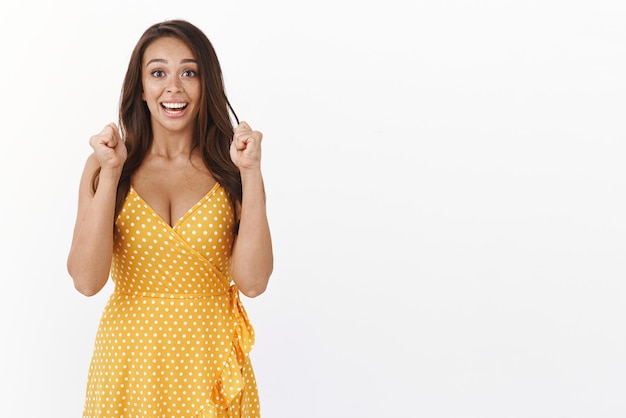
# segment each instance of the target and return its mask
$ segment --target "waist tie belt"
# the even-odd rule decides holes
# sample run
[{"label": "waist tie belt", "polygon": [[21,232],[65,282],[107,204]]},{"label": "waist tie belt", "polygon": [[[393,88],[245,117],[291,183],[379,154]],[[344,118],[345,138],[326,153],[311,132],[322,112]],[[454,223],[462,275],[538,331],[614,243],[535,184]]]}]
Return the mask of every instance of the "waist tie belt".
[{"label": "waist tie belt", "polygon": [[235,316],[235,334],[240,346],[241,353],[238,353],[238,359],[241,364],[245,364],[246,359],[251,350],[254,343],[254,330],[249,320],[246,312],[240,298],[238,287],[234,284],[230,286],[231,299],[231,305],[232,311]]},{"label": "waist tie belt", "polygon": [[168,293],[146,292],[132,292],[119,289],[114,289],[114,294],[132,297],[144,298],[163,299],[202,299],[217,296],[225,295],[232,292],[232,287],[236,285],[232,285],[231,288],[224,290],[215,292],[205,293]]},{"label": "waist tie belt", "polygon": [[254,343],[254,331],[246,312],[241,302],[238,288],[234,283],[229,289],[219,292],[198,294],[186,293],[166,293],[144,292],[129,292],[118,289],[113,290],[115,294],[133,297],[146,298],[169,299],[190,299],[209,298],[215,296],[230,294],[231,310],[234,316],[235,337],[237,341],[237,359],[241,364],[245,363],[247,355],[251,350]]}]

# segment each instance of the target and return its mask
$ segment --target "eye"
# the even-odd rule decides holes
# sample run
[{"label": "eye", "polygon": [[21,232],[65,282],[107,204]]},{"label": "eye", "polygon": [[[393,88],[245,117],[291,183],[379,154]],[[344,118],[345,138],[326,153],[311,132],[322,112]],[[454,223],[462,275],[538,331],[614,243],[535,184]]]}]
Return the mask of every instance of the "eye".
[{"label": "eye", "polygon": [[155,77],[163,77],[165,76],[165,72],[161,70],[155,70],[151,72],[151,75]]},{"label": "eye", "polygon": [[186,70],[182,72],[182,77],[195,77],[197,75],[196,71],[192,70]]}]

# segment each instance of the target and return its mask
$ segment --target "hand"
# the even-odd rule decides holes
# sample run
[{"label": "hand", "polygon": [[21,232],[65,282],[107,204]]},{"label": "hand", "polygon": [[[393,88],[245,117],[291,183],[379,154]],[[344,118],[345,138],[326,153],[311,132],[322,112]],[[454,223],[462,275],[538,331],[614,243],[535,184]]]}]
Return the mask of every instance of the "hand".
[{"label": "hand", "polygon": [[261,141],[263,136],[261,132],[252,130],[250,126],[243,120],[234,130],[233,139],[230,149],[230,156],[233,162],[240,170],[249,169],[256,169],[260,167],[261,153]]},{"label": "hand", "polygon": [[120,135],[118,127],[114,122],[106,125],[100,133],[91,137],[90,140],[90,144],[103,170],[104,169],[121,169],[127,157],[127,150],[125,144]]}]

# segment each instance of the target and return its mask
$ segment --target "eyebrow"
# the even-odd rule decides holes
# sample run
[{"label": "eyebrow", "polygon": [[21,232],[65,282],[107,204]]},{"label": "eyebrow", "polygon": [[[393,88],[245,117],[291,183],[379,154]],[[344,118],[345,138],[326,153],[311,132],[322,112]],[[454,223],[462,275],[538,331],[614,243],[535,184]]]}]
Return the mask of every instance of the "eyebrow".
[{"label": "eyebrow", "polygon": [[[146,67],[152,63],[162,63],[167,64],[167,60],[166,60],[162,58],[154,58],[156,59],[152,59],[146,63]],[[187,63],[197,63],[197,60],[190,58],[186,58],[188,59],[182,59],[180,63],[182,64]]]}]

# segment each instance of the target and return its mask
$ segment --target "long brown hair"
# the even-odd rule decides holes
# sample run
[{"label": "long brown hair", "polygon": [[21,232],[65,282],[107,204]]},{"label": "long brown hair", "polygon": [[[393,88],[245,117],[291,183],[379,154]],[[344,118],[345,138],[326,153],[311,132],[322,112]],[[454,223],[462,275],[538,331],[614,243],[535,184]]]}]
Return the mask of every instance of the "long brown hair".
[{"label": "long brown hair", "polygon": [[[242,196],[242,189],[240,172],[230,158],[229,150],[234,130],[229,114],[229,108],[238,124],[238,119],[227,98],[220,64],[212,44],[204,33],[197,27],[185,20],[169,20],[152,25],[144,32],[133,50],[121,91],[119,114],[119,121],[122,137],[124,137],[128,153],[118,185],[115,211],[116,217],[130,188],[130,177],[139,167],[150,147],[153,137],[150,115],[147,105],[142,99],[142,63],[144,52],[151,43],[162,37],[174,37],[181,40],[190,48],[198,63],[201,92],[199,112],[195,123],[193,143],[193,148],[199,147],[205,164],[215,178],[235,200],[241,202]],[[95,194],[99,177],[99,168],[92,177],[92,190]]]}]

